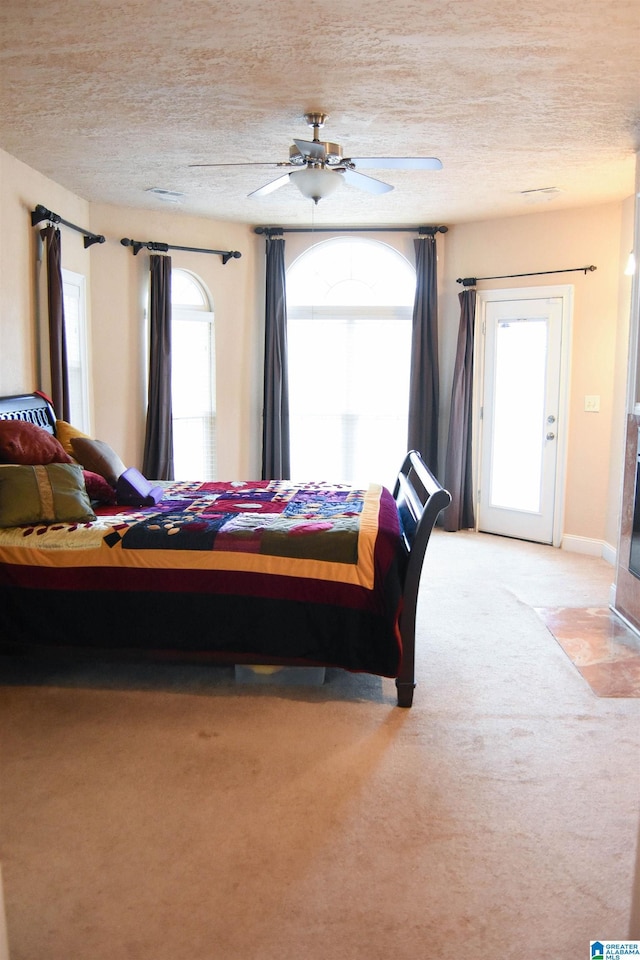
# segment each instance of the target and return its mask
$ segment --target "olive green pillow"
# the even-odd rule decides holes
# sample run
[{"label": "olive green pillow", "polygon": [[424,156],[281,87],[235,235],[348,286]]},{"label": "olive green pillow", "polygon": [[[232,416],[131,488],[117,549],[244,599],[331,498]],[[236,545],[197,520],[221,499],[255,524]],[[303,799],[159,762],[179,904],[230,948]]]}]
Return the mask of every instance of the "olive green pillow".
[{"label": "olive green pillow", "polygon": [[46,465],[0,465],[0,527],[12,527],[33,524],[48,524],[56,522],[87,522],[95,519],[85,484],[82,468],[76,464],[53,463]]}]

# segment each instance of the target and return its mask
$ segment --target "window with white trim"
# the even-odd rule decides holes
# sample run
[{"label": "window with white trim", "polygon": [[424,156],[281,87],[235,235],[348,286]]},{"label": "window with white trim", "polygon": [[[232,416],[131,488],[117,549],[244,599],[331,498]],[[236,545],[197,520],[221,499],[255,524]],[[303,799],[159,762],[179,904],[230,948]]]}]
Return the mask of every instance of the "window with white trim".
[{"label": "window with white trim", "polygon": [[202,281],[189,271],[173,268],[171,281],[172,303],[172,396],[173,418],[174,472],[177,480],[212,480],[216,478],[216,408],[214,315],[211,298]]},{"label": "window with white trim", "polygon": [[399,252],[384,243],[370,239],[346,237],[324,241],[311,247],[292,264],[287,273],[288,357],[292,478],[299,479],[323,479],[357,483],[376,481],[391,486],[406,450],[412,318],[415,289],[415,269]]},{"label": "window with white trim", "polygon": [[88,356],[86,302],[86,281],[85,276],[62,268],[62,274],[66,353],[70,409],[69,417],[72,424],[83,432],[90,432],[89,385],[89,365]]}]

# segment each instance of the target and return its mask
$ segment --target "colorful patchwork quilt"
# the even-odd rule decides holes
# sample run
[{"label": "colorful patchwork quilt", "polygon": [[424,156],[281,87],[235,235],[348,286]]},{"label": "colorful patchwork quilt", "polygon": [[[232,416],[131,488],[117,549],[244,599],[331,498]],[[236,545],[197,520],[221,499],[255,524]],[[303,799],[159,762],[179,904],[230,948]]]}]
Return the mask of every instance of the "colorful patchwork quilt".
[{"label": "colorful patchwork quilt", "polygon": [[363,490],[345,485],[265,481],[223,483],[173,482],[165,484],[161,502],[144,508],[97,507],[95,520],[87,523],[39,525],[0,529],[0,636],[15,643],[132,651],[141,650],[222,660],[270,658],[275,662],[317,663],[396,677],[401,657],[400,632],[402,556],[396,505],[389,491],[375,484]]}]

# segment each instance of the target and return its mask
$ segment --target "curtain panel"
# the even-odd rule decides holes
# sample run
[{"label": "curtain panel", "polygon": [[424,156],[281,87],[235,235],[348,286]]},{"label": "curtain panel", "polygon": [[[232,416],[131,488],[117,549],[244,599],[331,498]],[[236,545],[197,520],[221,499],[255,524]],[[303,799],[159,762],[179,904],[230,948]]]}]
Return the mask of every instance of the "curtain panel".
[{"label": "curtain panel", "polygon": [[444,530],[453,531],[475,527],[473,499],[472,455],[472,410],[474,337],[476,289],[466,289],[459,294],[460,317],[451,401],[451,409],[445,470],[445,484],[452,497],[452,502],[443,514]]},{"label": "curtain panel", "polygon": [[414,240],[416,255],[416,289],[413,317],[409,396],[408,448],[418,450],[433,473],[437,476],[438,470],[439,367],[438,349],[437,270],[436,242],[434,236],[427,235]]},{"label": "curtain panel", "polygon": [[69,382],[67,357],[61,258],[61,237],[60,230],[50,225],[39,232],[45,244],[45,256],[47,268],[47,290],[51,387],[51,397],[56,414],[59,418],[67,421],[71,420]]},{"label": "curtain panel", "polygon": [[171,321],[172,317],[171,302],[171,256],[150,255],[150,340],[148,402],[143,465],[143,472],[147,478],[174,480],[171,380]]},{"label": "curtain panel", "polygon": [[285,242],[283,236],[266,236],[265,348],[264,355],[263,437],[262,448],[262,479],[290,479],[290,453],[287,336],[286,279],[284,256]]}]

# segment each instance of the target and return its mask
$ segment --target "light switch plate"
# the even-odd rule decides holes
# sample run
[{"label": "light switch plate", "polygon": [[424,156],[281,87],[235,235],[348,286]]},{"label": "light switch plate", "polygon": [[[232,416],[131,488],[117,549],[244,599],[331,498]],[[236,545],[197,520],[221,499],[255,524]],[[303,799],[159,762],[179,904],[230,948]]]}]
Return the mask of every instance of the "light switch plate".
[{"label": "light switch plate", "polygon": [[584,408],[585,412],[600,412],[600,395],[585,395],[584,404]]}]

